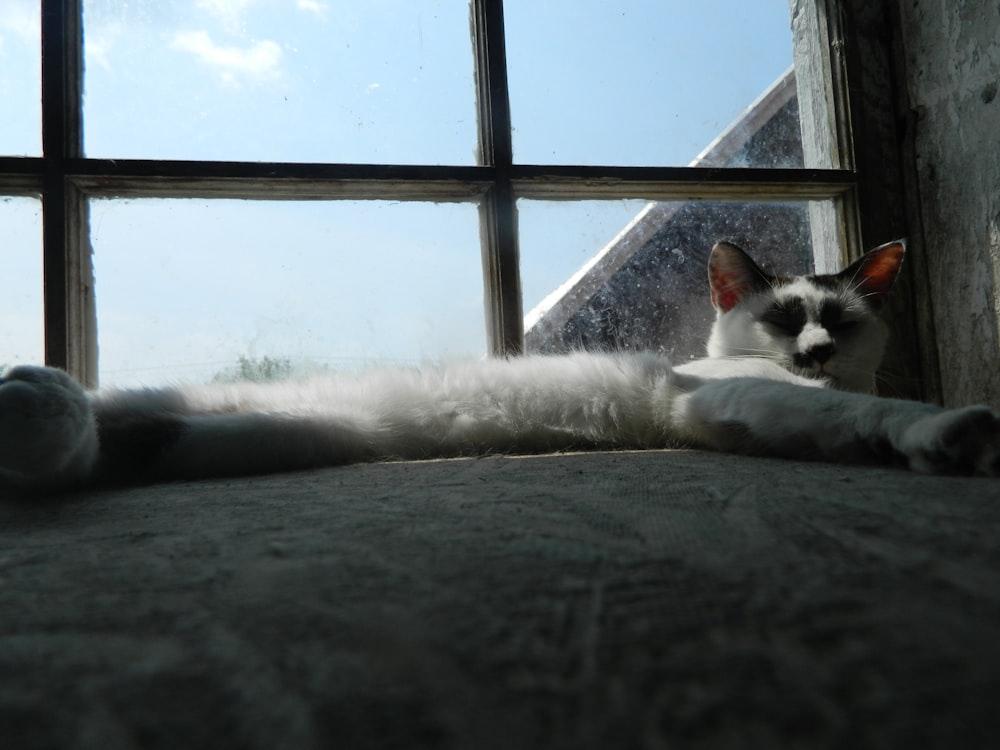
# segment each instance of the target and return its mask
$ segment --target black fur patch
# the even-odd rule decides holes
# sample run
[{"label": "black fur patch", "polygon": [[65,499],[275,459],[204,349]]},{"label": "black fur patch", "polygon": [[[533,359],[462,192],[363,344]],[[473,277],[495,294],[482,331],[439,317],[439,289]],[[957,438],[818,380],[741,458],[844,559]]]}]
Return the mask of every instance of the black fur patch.
[{"label": "black fur patch", "polygon": [[825,274],[808,276],[811,283],[818,288],[825,289],[836,292],[842,292],[845,285],[843,280],[837,275]]},{"label": "black fur patch", "polygon": [[761,317],[764,322],[791,336],[797,336],[802,330],[806,322],[806,313],[804,305],[801,299],[796,296],[779,302],[773,307],[765,312]]},{"label": "black fur patch", "polygon": [[820,323],[822,327],[828,331],[833,331],[840,327],[843,314],[843,305],[839,300],[827,299],[822,302],[820,312]]},{"label": "black fur patch", "polygon": [[113,484],[126,483],[146,477],[150,474],[160,456],[179,441],[186,429],[181,419],[171,415],[130,415],[98,418],[97,424],[100,449],[98,472],[103,482]]}]

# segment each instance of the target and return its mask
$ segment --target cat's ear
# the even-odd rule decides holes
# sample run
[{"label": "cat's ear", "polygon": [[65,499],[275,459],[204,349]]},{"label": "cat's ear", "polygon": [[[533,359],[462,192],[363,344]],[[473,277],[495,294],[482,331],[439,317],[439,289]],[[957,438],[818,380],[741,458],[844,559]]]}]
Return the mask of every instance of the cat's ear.
[{"label": "cat's ear", "polygon": [[733,308],[746,294],[769,288],[771,281],[742,249],[729,242],[717,242],[711,252],[708,268],[712,304],[717,309],[724,313]]},{"label": "cat's ear", "polygon": [[897,240],[877,247],[864,255],[837,275],[862,294],[868,304],[877,309],[883,306],[894,283],[900,272],[905,252],[905,240]]}]

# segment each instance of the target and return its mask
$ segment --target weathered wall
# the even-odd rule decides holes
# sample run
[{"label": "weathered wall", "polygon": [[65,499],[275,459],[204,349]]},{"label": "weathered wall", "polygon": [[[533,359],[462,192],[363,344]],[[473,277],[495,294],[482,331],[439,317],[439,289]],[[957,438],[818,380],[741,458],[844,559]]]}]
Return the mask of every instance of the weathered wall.
[{"label": "weathered wall", "polygon": [[946,404],[984,402],[1000,408],[1000,3],[995,0],[899,0],[899,6],[908,98],[914,111],[916,167],[933,318],[940,361],[943,396]]}]

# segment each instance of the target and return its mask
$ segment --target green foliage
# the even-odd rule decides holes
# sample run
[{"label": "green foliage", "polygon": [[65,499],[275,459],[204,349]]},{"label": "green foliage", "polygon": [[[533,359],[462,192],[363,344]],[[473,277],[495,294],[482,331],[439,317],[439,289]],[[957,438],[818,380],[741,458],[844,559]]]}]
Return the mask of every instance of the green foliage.
[{"label": "green foliage", "polygon": [[247,382],[270,382],[288,379],[293,373],[293,366],[290,359],[282,357],[273,358],[266,356],[260,358],[243,356],[239,356],[236,366],[219,372],[212,378],[212,382],[220,383]]}]

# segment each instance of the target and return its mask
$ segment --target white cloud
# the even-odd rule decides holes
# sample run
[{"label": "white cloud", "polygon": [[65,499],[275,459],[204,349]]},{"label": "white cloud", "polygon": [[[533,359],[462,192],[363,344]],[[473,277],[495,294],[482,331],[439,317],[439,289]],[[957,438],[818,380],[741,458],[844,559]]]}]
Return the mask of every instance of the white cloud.
[{"label": "white cloud", "polygon": [[86,66],[89,69],[95,65],[108,72],[111,68],[109,53],[111,42],[107,37],[95,37],[91,35],[88,38],[85,46]]},{"label": "white cloud", "polygon": [[306,12],[310,12],[321,18],[325,18],[328,10],[328,4],[315,0],[296,0],[296,5],[298,9]]},{"label": "white cloud", "polygon": [[85,56],[85,63],[88,68],[96,65],[106,71],[111,70],[111,52],[120,37],[128,32],[122,23],[100,23],[90,27],[86,36],[84,48]]},{"label": "white cloud", "polygon": [[206,11],[219,19],[223,27],[228,33],[237,34],[242,30],[242,18],[244,11],[257,0],[198,0],[196,7]]},{"label": "white cloud", "polygon": [[219,45],[214,42],[206,31],[182,31],[175,34],[172,44],[173,48],[191,53],[204,64],[216,70],[224,82],[230,85],[238,85],[243,79],[264,80],[271,80],[279,76],[282,53],[280,46],[275,42],[270,40],[256,41],[245,47]]},{"label": "white cloud", "polygon": [[5,0],[3,10],[0,14],[0,31],[7,31],[27,42],[36,45],[40,45],[40,13],[37,0]]}]

